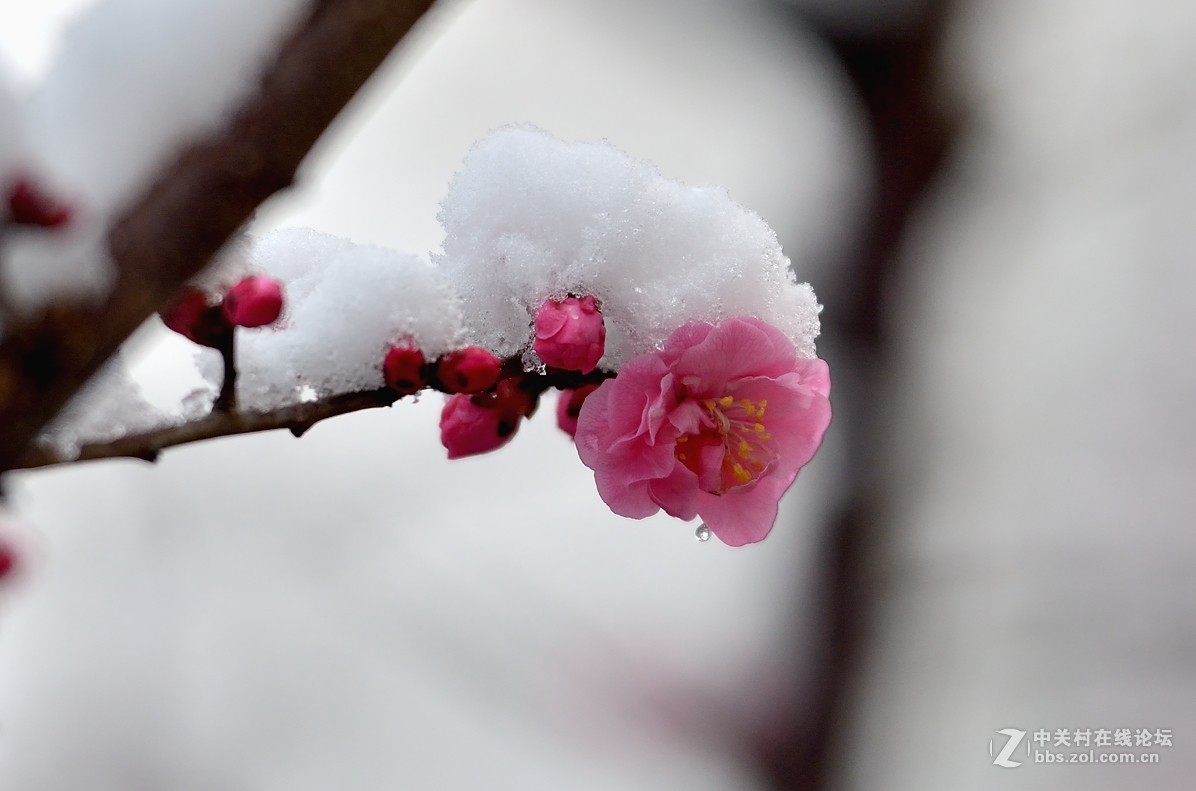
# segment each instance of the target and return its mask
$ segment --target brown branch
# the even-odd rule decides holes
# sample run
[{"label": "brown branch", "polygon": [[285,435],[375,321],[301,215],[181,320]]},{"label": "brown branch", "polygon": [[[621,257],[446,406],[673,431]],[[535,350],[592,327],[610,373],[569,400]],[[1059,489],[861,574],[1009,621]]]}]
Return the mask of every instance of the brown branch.
[{"label": "brown branch", "polygon": [[[284,429],[299,437],[317,423],[329,418],[373,408],[387,407],[403,397],[391,388],[383,388],[345,393],[262,412],[240,412],[234,406],[222,409],[218,398],[208,416],[182,424],[125,436],[109,441],[86,443],[72,457],[62,457],[48,449],[34,446],[13,465],[13,469],[31,469],[92,460],[128,458],[156,461],[161,451],[169,448],[215,438]],[[523,373],[519,357],[504,360],[503,378],[518,377],[520,388],[535,399],[548,389],[574,389],[588,383],[599,383],[613,374],[597,370],[588,374],[552,369],[543,374]],[[444,388],[433,372],[431,386],[438,389]]]},{"label": "brown branch", "polygon": [[824,789],[835,784],[835,764],[850,725],[859,664],[866,653],[868,620],[878,595],[869,564],[881,527],[875,492],[877,447],[884,418],[875,394],[882,381],[888,347],[884,329],[884,298],[900,267],[901,248],[918,207],[937,178],[957,136],[960,120],[939,91],[939,52],[955,1],[931,0],[921,5],[921,17],[911,28],[860,35],[823,32],[857,90],[871,133],[876,166],[873,195],[861,228],[857,228],[858,248],[841,266],[850,273],[850,289],[823,295],[827,305],[822,327],[827,343],[819,346],[833,369],[840,371],[835,399],[840,429],[845,415],[851,424],[844,438],[849,489],[841,512],[832,516],[820,541],[815,592],[802,591],[803,605],[821,614],[819,620],[805,631],[799,650],[811,657],[810,681],[800,714],[793,717],[787,730],[773,725],[760,741],[760,756],[770,787],[779,791]]},{"label": "brown branch", "polygon": [[36,318],[9,322],[0,349],[0,472],[16,466],[35,436],[136,327],[175,293],[181,284],[200,270],[263,201],[292,183],[297,168],[321,134],[434,0],[313,0],[310,14],[283,44],[259,84],[225,128],[187,147],[108,229],[108,248],[119,274],[110,296],[99,305],[65,301],[54,303]]},{"label": "brown branch", "polygon": [[246,412],[213,410],[208,416],[187,423],[123,437],[107,442],[88,443],[82,446],[75,457],[63,458],[47,449],[37,448],[24,455],[14,469],[30,469],[80,461],[120,458],[132,458],[155,462],[161,450],[213,438],[283,429],[288,429],[296,436],[300,436],[317,423],[331,417],[368,409],[390,406],[402,396],[386,387],[381,389],[340,394],[315,401],[291,405],[266,412]]}]

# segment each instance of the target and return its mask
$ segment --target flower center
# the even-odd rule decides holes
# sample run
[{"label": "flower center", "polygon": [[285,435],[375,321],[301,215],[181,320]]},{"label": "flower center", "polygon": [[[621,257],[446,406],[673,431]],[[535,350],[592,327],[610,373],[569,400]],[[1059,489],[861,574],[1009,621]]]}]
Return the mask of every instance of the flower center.
[{"label": "flower center", "polygon": [[[700,402],[702,413],[699,432],[678,436],[675,452],[676,459],[698,475],[703,489],[713,494],[721,494],[730,489],[751,483],[766,473],[779,456],[770,443],[772,438],[765,425],[766,400],[755,401],[745,398],[737,400],[730,394],[717,399],[705,399]],[[711,455],[710,450],[721,447],[722,452]]]}]

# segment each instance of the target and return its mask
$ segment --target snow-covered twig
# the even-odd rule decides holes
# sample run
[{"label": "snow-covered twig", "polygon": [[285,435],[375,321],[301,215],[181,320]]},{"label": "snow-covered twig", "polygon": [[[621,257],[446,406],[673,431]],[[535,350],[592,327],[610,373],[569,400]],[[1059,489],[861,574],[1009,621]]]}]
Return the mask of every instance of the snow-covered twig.
[{"label": "snow-covered twig", "polygon": [[[162,450],[214,438],[285,429],[299,437],[316,424],[326,419],[363,410],[390,406],[404,396],[389,387],[374,389],[343,393],[263,411],[243,409],[215,409],[204,417],[176,425],[126,435],[110,441],[86,443],[78,448],[77,455],[64,456],[50,447],[36,447],[15,463],[14,469],[30,469],[82,461],[121,458],[155,461]],[[521,387],[533,398],[551,388],[571,389],[600,382],[609,377],[609,373],[598,371],[583,374],[573,371],[553,371],[538,375],[523,374]],[[506,374],[522,373],[519,359],[506,360],[503,367]]]},{"label": "snow-covered twig", "polygon": [[0,349],[0,471],[16,467],[35,435],[143,320],[165,303],[186,279],[198,272],[265,199],[291,184],[297,167],[327,126],[431,4],[432,0],[356,3],[316,0],[304,22],[282,45],[258,86],[227,125],[185,149],[109,227],[106,246],[117,267],[117,281],[111,293],[99,304],[60,299],[35,316],[8,322]]}]

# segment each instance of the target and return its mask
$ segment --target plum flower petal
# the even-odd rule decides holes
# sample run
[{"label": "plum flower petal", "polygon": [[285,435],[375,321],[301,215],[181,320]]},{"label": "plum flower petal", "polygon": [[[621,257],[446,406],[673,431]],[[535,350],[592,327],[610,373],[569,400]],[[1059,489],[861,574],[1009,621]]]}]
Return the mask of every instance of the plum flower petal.
[{"label": "plum flower petal", "polygon": [[594,471],[599,494],[615,513],[639,519],[662,510],[682,520],[700,516],[716,536],[733,546],[762,541],[775,523],[778,500],[813,456],[830,421],[829,374],[824,360],[798,357],[791,341],[775,328],[753,317],[734,317],[715,324],[694,321],[674,331],[661,350],[630,360],[615,379],[605,381],[582,405],[575,438],[581,460]]}]

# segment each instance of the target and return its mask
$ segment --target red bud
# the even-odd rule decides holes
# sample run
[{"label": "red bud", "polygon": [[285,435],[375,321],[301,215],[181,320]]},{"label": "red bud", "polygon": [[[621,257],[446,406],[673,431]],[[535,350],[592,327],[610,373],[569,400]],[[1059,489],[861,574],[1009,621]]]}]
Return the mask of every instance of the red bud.
[{"label": "red bud", "polygon": [[404,395],[413,394],[427,385],[426,361],[422,352],[417,348],[406,345],[393,347],[386,353],[383,363],[384,378],[387,386]]},{"label": "red bud", "polygon": [[492,352],[478,347],[468,347],[442,356],[437,365],[437,376],[444,391],[450,393],[475,393],[487,390],[497,383],[501,370],[501,362]]},{"label": "red bud", "polygon": [[283,307],[283,292],[281,284],[273,278],[263,275],[254,275],[241,280],[230,289],[223,302],[224,313],[229,322],[234,325],[249,328],[262,327],[273,323],[280,317]]}]

